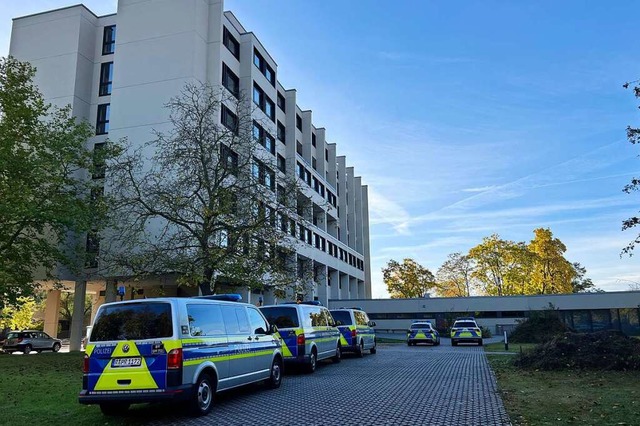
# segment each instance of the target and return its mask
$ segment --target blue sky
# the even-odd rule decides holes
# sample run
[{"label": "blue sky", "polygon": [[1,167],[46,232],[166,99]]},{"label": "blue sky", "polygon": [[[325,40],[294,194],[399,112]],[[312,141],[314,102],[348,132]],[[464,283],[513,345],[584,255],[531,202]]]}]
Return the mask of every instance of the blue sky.
[{"label": "blue sky", "polygon": [[[640,78],[640,60],[633,52],[640,2],[537,1],[429,2],[415,0],[398,2],[314,0],[227,0],[225,9],[232,10],[247,29],[254,32],[278,63],[278,77],[285,87],[298,89],[298,102],[303,109],[313,109],[315,126],[327,128],[327,135],[370,188],[371,249],[374,297],[387,296],[380,271],[389,259],[414,258],[435,273],[450,252],[465,252],[493,232],[514,241],[529,241],[536,227],[549,227],[567,246],[566,258],[583,263],[595,283],[604,290],[625,290],[640,279],[640,258],[619,257],[621,249],[634,237],[633,231],[621,232],[621,221],[640,210],[640,196],[622,194],[622,187],[635,175],[640,175],[639,151],[625,141],[625,126],[640,122],[632,92],[622,88],[623,82]],[[11,17],[73,4],[63,0],[0,0],[0,56],[8,52]],[[115,12],[115,1],[90,0],[84,3],[98,14]]]}]

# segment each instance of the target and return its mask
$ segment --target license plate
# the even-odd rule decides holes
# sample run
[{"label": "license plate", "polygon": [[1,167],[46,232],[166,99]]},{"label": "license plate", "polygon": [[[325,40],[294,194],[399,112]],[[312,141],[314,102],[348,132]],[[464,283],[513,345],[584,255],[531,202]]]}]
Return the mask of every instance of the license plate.
[{"label": "license plate", "polygon": [[116,358],[112,360],[112,367],[133,367],[140,366],[141,364],[141,358],[137,357],[131,357],[129,358]]}]

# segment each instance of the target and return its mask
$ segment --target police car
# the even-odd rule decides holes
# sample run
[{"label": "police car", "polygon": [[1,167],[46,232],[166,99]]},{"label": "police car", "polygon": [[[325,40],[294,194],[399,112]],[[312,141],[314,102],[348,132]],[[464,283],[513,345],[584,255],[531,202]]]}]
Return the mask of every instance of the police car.
[{"label": "police car", "polygon": [[438,332],[433,327],[430,321],[417,321],[412,323],[410,327],[407,331],[407,346],[415,345],[422,342],[426,343],[430,343],[435,346],[440,345],[440,337]]},{"label": "police car", "polygon": [[252,305],[229,300],[239,300],[239,295],[225,296],[206,296],[202,298],[159,298],[110,303],[102,305],[97,312],[86,347],[83,368],[83,384],[79,399],[81,404],[98,404],[105,415],[122,414],[133,403],[153,402],[171,400],[185,401],[195,415],[204,415],[210,411],[215,393],[253,382],[266,381],[269,388],[279,388],[282,379],[283,361],[280,342],[275,336],[276,328],[269,325],[259,310]]},{"label": "police car", "polygon": [[450,332],[451,342],[452,346],[456,346],[460,343],[476,343],[480,346],[483,346],[482,333],[480,328],[473,317],[466,317],[462,318],[458,318],[453,325]]},{"label": "police car", "polygon": [[281,339],[284,362],[301,364],[306,367],[307,372],[312,373],[316,370],[317,362],[324,359],[332,359],[335,363],[340,362],[341,358],[340,332],[335,326],[335,322],[328,309],[315,301],[299,302],[265,306],[259,308],[270,323],[276,325],[278,329],[277,336]]},{"label": "police car", "polygon": [[337,324],[340,334],[341,351],[346,352],[355,352],[358,356],[363,357],[366,350],[369,350],[371,354],[376,354],[376,348],[375,329],[374,331],[375,322],[369,320],[366,312],[359,308],[341,308],[330,310],[330,312]]}]

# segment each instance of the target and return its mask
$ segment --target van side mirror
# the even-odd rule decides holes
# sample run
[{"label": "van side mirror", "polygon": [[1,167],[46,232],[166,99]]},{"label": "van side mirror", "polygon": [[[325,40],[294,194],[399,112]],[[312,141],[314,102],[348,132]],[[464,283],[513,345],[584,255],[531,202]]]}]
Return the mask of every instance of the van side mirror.
[{"label": "van side mirror", "polygon": [[274,324],[270,324],[269,329],[269,333],[267,334],[274,334],[278,332],[278,327]]},{"label": "van side mirror", "polygon": [[369,321],[369,327],[375,327],[376,325],[375,321]]}]

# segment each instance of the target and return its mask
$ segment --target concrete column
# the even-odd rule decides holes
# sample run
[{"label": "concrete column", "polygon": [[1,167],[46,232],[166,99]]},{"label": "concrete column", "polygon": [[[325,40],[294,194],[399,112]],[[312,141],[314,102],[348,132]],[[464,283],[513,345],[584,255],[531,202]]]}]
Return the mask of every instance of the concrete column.
[{"label": "concrete column", "polygon": [[354,299],[358,298],[358,282],[357,278],[349,276],[349,299]]},{"label": "concrete column", "polygon": [[333,270],[329,272],[329,278],[331,285],[329,288],[329,298],[336,300],[340,299],[340,294],[339,290],[340,284],[340,274],[338,270]]},{"label": "concrete column", "polygon": [[366,297],[365,281],[359,280],[357,282],[357,298],[360,299],[365,299]]},{"label": "concrete column", "polygon": [[318,291],[317,293],[318,299],[324,306],[328,306],[329,293],[329,289],[327,285],[327,267],[324,265],[317,265],[316,268],[318,268],[317,279],[317,285]]},{"label": "concrete column", "polygon": [[97,293],[92,296],[92,310],[91,314],[90,323],[92,323],[95,318],[98,309],[101,305],[105,303],[105,297],[101,296]]},{"label": "concrete column", "polygon": [[52,337],[57,337],[59,318],[61,290],[50,290],[47,296],[45,307],[44,324],[44,331]]},{"label": "concrete column", "polygon": [[362,186],[362,232],[363,250],[365,266],[365,298],[372,299],[372,294],[371,268],[370,261],[370,247],[369,224],[368,199],[368,186]]},{"label": "concrete column", "polygon": [[340,277],[340,295],[339,299],[344,300],[350,299],[349,294],[349,275],[345,274],[341,274]]},{"label": "concrete column", "polygon": [[86,280],[79,280],[75,282],[73,313],[72,317],[70,341],[70,351],[79,351],[81,348],[81,341],[84,335],[84,313],[87,283]]},{"label": "concrete column", "polygon": [[115,302],[116,300],[117,290],[116,292],[117,281],[114,279],[108,279],[106,280],[105,289],[105,303]]}]

